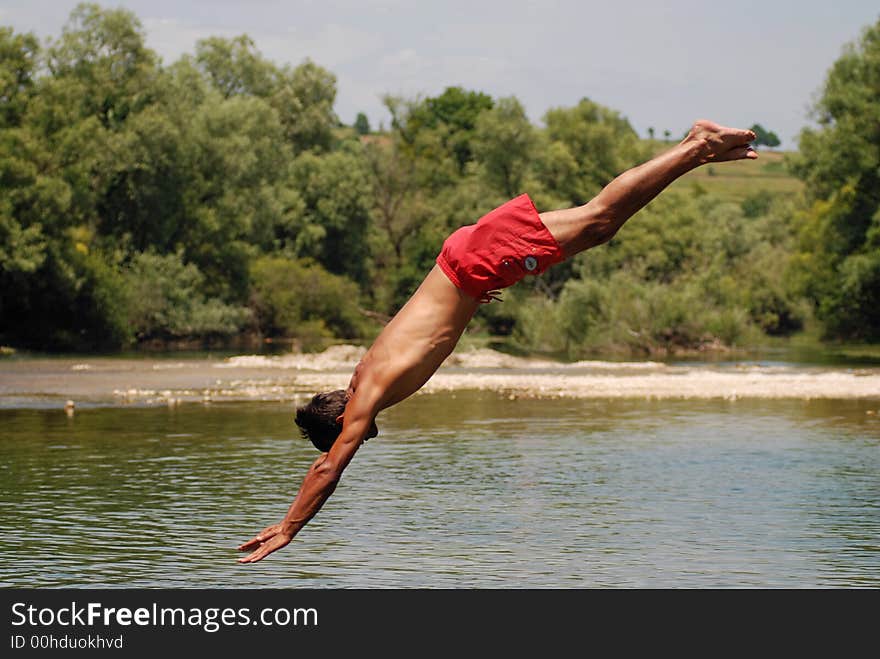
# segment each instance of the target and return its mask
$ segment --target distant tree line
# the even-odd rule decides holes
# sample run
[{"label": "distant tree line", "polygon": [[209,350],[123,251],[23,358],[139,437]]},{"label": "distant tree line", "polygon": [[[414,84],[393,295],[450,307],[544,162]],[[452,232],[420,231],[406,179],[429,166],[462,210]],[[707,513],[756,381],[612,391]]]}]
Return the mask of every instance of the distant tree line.
[{"label": "distant tree line", "polygon": [[[624,116],[589,99],[545,113],[541,129],[530,123],[520,102],[452,86],[433,98],[384,98],[392,125],[376,133],[363,113],[348,127],[334,114],[336,76],[312,61],[282,67],[263,58],[249,37],[204,39],[187,55],[165,67],[147,46],[141,24],[129,11],[82,4],[74,10],[60,37],[42,46],[33,35],[0,30],[0,344],[45,349],[112,349],[147,341],[226,340],[232,337],[296,337],[305,342],[366,337],[400,307],[429,269],[447,233],[525,190],[542,210],[584,204],[617,174],[651,156],[651,144],[640,140]],[[864,116],[879,116],[878,26],[872,26],[832,69],[817,110],[820,127],[803,132],[794,170],[809,184],[806,199],[773,197],[757,189],[733,204],[703,193],[667,193],[653,203],[613,241],[510,290],[504,303],[483,306],[474,328],[508,336],[523,347],[579,355],[602,350],[641,354],[761,340],[766,335],[788,335],[814,323],[831,338],[880,339],[880,185],[877,179],[880,126],[864,126]]]}]

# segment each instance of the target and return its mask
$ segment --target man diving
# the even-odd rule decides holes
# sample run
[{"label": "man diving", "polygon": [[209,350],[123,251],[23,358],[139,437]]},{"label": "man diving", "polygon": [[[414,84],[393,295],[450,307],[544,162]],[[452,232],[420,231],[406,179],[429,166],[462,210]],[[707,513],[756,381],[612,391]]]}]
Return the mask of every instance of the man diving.
[{"label": "man diving", "polygon": [[552,265],[610,240],[627,220],[680,176],[703,164],[758,158],[750,144],[756,137],[752,131],[724,127],[709,121],[697,121],[682,142],[651,160],[620,174],[587,204],[574,208],[538,213],[528,195],[519,196],[487,214],[475,224],[460,228],[446,239],[436,264],[411,298],[383,330],[356,367],[347,390],[319,394],[297,411],[297,424],[322,453],[310,467],[295,498],[282,522],[269,526],[237,549],[252,552],[238,561],[250,564],[287,545],[315,514],[334,491],[343,472],[363,442],[378,433],[375,420],[379,412],[407,398],[423,386],[453,350],[479,305],[496,298],[497,291],[513,284],[529,274],[538,275]]}]

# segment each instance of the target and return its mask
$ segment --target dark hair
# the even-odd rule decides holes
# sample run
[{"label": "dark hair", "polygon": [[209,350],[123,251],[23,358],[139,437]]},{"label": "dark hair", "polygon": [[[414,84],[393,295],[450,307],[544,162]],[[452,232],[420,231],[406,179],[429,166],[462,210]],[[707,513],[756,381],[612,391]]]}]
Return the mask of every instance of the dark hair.
[{"label": "dark hair", "polygon": [[317,449],[323,452],[329,451],[342,429],[342,424],[337,422],[337,418],[344,413],[348,398],[345,389],[316,394],[309,403],[297,409],[295,421],[301,430],[303,437],[310,440]]}]

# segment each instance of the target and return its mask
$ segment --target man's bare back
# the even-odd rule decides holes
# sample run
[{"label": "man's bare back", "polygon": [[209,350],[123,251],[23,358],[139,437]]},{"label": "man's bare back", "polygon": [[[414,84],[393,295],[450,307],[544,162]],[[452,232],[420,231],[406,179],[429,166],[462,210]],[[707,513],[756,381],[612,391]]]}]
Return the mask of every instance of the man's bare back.
[{"label": "man's bare back", "polygon": [[[383,330],[356,368],[345,397],[344,410],[336,420],[342,427],[328,452],[322,454],[310,468],[296,497],[282,522],[268,527],[240,547],[241,551],[253,551],[238,562],[252,563],[287,545],[332,494],[344,470],[362,443],[375,433],[375,418],[380,411],[405,399],[423,386],[453,350],[481,301],[480,297],[465,293],[442,267],[434,266],[412,297]],[[750,131],[723,127],[708,121],[698,121],[680,144],[661,155],[620,175],[585,206],[540,214],[538,223],[548,232],[564,259],[610,240],[625,222],[679,176],[704,163],[757,158],[749,144],[756,136]]]}]

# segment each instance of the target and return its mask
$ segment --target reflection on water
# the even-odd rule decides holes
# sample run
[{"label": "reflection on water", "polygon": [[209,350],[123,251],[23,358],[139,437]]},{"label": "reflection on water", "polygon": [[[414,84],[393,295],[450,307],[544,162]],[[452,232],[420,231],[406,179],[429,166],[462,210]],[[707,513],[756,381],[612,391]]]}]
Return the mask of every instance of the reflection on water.
[{"label": "reflection on water", "polygon": [[62,410],[0,410],[0,552],[0,586],[260,587],[453,587],[880,586],[880,424],[875,401],[685,401],[515,400],[493,393],[461,392],[416,397],[381,415],[381,435],[361,449],[333,498],[291,545],[257,565],[239,566],[234,546],[283,514],[316,452],[294,433],[289,404],[255,403],[167,408],[92,408],[67,418]]}]

